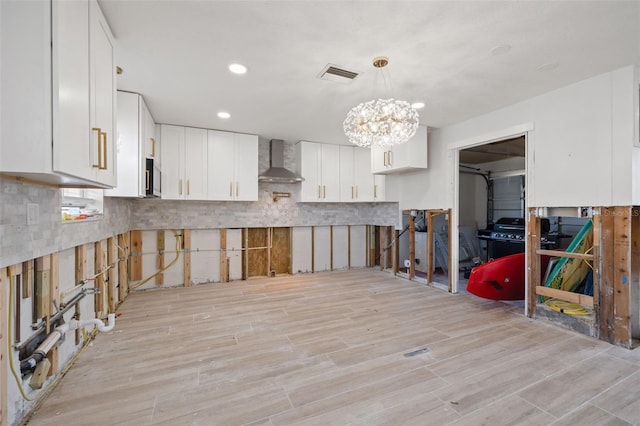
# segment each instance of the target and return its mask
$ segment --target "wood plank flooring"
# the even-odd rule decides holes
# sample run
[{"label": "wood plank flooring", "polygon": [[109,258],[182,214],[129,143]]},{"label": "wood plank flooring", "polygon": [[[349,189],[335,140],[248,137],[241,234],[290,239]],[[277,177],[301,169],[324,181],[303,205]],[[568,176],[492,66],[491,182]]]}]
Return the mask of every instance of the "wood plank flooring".
[{"label": "wood plank flooring", "polygon": [[454,425],[640,424],[640,352],[623,349],[523,317],[523,308],[461,294],[456,295],[372,269],[337,272],[288,276],[134,293],[122,304],[115,331],[99,335],[30,420],[30,425],[347,425]]}]

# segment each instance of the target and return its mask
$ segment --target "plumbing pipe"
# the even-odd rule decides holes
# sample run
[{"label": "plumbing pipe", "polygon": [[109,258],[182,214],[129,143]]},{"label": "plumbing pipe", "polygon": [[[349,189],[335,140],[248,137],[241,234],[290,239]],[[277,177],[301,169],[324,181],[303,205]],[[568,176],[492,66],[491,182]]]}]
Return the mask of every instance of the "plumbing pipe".
[{"label": "plumbing pipe", "polygon": [[97,327],[100,332],[109,332],[115,327],[115,314],[111,312],[108,316],[108,325],[105,325],[100,319],[72,320],[67,324],[63,324],[55,328],[29,357],[20,362],[21,374],[31,370],[46,357],[47,353],[64,337],[66,333],[89,325],[93,325]]}]

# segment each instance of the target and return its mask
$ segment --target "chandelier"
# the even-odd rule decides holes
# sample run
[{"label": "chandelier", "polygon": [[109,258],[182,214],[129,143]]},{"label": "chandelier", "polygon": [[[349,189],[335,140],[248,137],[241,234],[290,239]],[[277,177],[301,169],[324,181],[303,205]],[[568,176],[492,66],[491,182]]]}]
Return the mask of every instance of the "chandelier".
[{"label": "chandelier", "polygon": [[[344,132],[350,142],[360,147],[389,147],[407,142],[415,133],[419,123],[418,113],[408,102],[391,98],[387,99],[376,99],[362,103],[351,109],[343,123]],[[375,57],[372,64],[381,72],[388,63],[388,57]]]}]

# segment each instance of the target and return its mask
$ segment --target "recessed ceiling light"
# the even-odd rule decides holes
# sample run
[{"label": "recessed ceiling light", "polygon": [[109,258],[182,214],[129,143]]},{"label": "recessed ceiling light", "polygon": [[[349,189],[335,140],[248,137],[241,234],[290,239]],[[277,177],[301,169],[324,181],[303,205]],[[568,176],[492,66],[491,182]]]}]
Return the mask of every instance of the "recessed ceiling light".
[{"label": "recessed ceiling light", "polygon": [[217,113],[217,116],[222,119],[229,119],[231,117],[230,113],[222,111]]},{"label": "recessed ceiling light", "polygon": [[555,62],[551,63],[547,63],[542,65],[538,67],[537,68],[538,71],[548,71],[553,70],[559,67],[559,63]]},{"label": "recessed ceiling light", "polygon": [[237,63],[232,63],[234,64],[230,64],[228,68],[232,73],[242,75],[240,74],[245,74],[247,71],[247,67],[241,64]]},{"label": "recessed ceiling light", "polygon": [[507,44],[502,44],[504,45],[498,45],[491,49],[491,54],[494,55],[500,55],[508,53],[511,50],[511,46]]},{"label": "recessed ceiling light", "polygon": [[415,102],[411,104],[411,107],[415,109],[420,109],[425,107],[425,103],[423,102]]}]

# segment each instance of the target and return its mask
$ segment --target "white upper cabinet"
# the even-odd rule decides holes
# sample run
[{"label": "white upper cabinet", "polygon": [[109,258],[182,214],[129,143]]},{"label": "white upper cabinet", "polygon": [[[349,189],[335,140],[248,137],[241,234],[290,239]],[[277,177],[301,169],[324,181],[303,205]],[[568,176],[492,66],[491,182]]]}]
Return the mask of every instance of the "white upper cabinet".
[{"label": "white upper cabinet", "polygon": [[298,171],[305,180],[301,184],[300,201],[335,202],[340,201],[340,169],[339,165],[340,157],[339,145],[325,144],[305,141],[301,141],[296,144]]},{"label": "white upper cabinet", "polygon": [[158,167],[157,160],[150,154],[154,154],[159,157],[158,152],[159,146],[155,141],[155,123],[141,95],[129,92],[117,91],[117,137],[115,142],[117,150],[117,186],[113,189],[104,191],[106,196],[134,197],[145,197],[152,183],[150,173],[147,173],[146,158],[154,158]]},{"label": "white upper cabinet", "polygon": [[369,149],[349,146],[340,146],[340,201],[345,202],[370,202],[374,201],[374,175],[371,174],[371,164]]},{"label": "white upper cabinet", "polygon": [[258,201],[258,136],[220,131],[208,130],[208,165],[209,169],[208,180],[208,199],[217,200]]},{"label": "white upper cabinet", "polygon": [[419,126],[413,138],[403,144],[388,148],[375,147],[371,148],[371,165],[372,173],[385,174],[397,172],[404,172],[416,169],[423,169],[427,168],[427,130],[425,126]]},{"label": "white upper cabinet", "polygon": [[162,165],[162,199],[207,200],[207,129],[187,128],[179,126],[161,125],[162,155],[165,160]]},{"label": "white upper cabinet", "polygon": [[113,38],[96,1],[55,1],[0,2],[0,39],[3,64],[12,64],[3,67],[0,79],[2,114],[0,146],[0,172],[60,186],[114,187],[116,182],[115,141],[115,68]]}]

